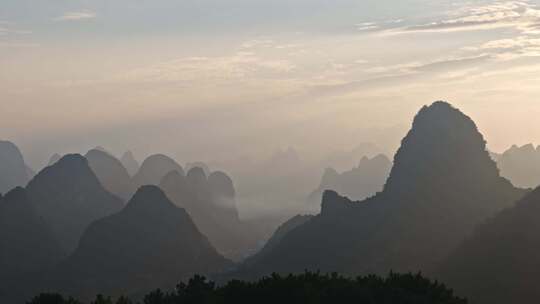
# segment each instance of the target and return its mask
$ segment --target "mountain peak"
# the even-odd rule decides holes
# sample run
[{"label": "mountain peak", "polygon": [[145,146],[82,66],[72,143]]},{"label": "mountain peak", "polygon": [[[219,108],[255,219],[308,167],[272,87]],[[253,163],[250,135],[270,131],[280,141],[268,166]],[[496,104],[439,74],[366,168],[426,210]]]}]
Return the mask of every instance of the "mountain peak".
[{"label": "mountain peak", "polygon": [[328,215],[337,214],[341,212],[348,207],[353,206],[353,204],[348,198],[341,196],[336,192],[332,190],[326,190],[323,194],[322,199],[321,214],[325,216]]},{"label": "mountain peak", "polygon": [[144,160],[141,166],[138,171],[133,178],[136,186],[149,185],[158,185],[164,176],[168,173],[175,170],[184,175],[184,170],[176,161],[169,157],[165,155],[161,154],[156,154],[150,156]]},{"label": "mountain peak", "polygon": [[194,167],[190,169],[187,174],[187,179],[193,183],[198,184],[202,184],[206,182],[207,181],[207,177],[203,169],[199,167]]},{"label": "mountain peak", "polygon": [[121,200],[104,189],[89,165],[87,159],[79,154],[70,154],[63,157],[56,163],[47,167],[37,174],[28,184],[26,188],[30,200],[35,203],[38,214],[48,222],[63,247],[68,251],[72,250],[76,245],[81,234],[88,224],[97,219],[113,213],[121,209],[123,205]]},{"label": "mountain peak", "polygon": [[457,183],[461,184],[474,181],[485,181],[489,182],[499,178],[499,173],[495,163],[490,157],[486,149],[486,143],[482,135],[478,130],[472,119],[446,102],[438,101],[429,106],[424,106],[415,117],[411,129],[403,140],[401,146],[395,155],[393,167],[384,190],[395,190],[400,192],[414,191],[413,186],[436,183],[447,184]]},{"label": "mountain peak", "polygon": [[126,210],[136,210],[153,213],[162,211],[168,208],[175,207],[173,203],[172,203],[158,186],[150,185],[146,185],[140,187],[133,196],[126,206]]}]

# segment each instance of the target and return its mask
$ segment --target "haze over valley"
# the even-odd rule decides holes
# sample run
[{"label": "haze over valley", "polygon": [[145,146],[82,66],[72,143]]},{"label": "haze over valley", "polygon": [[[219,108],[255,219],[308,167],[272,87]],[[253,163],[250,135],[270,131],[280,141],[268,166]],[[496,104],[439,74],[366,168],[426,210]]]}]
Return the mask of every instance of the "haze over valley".
[{"label": "haze over valley", "polygon": [[535,303],[540,295],[535,279],[540,275],[540,74],[540,2],[536,0],[511,1],[343,0],[290,0],[104,1],[2,0],[0,10],[0,303],[76,304],[364,303],[488,304]]}]

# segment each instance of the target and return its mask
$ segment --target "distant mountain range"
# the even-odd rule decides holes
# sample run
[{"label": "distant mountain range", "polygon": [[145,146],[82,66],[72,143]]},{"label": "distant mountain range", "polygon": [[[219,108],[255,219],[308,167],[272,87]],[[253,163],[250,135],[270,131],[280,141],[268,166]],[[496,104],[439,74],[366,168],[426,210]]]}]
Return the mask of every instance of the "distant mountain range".
[{"label": "distant mountain range", "polygon": [[[247,221],[241,218],[238,206],[238,191],[232,178],[224,171],[214,171],[204,163],[190,163],[184,168],[170,157],[160,154],[149,156],[140,166],[131,153],[124,154],[120,161],[102,148],[91,149],[85,156],[74,154],[53,156],[49,165],[35,175],[25,163],[22,154],[12,142],[0,142],[0,199],[0,303],[20,302],[39,291],[56,290],[90,300],[98,293],[139,296],[155,288],[174,288],[176,283],[197,273],[215,276],[223,280],[236,277],[253,279],[272,273],[303,273],[306,269],[347,274],[386,274],[391,271],[426,273],[456,288],[458,294],[468,296],[475,303],[532,303],[540,295],[534,283],[540,261],[540,226],[540,189],[532,191],[515,187],[534,187],[540,180],[539,149],[531,145],[514,147],[500,155],[487,152],[484,139],[471,119],[448,103],[438,101],[419,110],[392,163],[384,154],[361,158],[358,166],[339,174],[334,168],[326,170],[318,187],[310,196],[310,201],[320,200],[320,213],[316,215],[298,215],[283,223],[263,247],[265,221]],[[300,159],[294,148],[278,153],[263,166],[253,168],[269,175],[267,179],[243,182],[255,195],[266,182],[272,185],[263,192],[282,199],[305,188],[306,181],[292,181],[316,171]],[[243,261],[244,257],[262,247],[260,251]]]},{"label": "distant mountain range", "polygon": [[533,188],[540,186],[540,147],[536,147],[531,144],[528,144],[520,147],[515,145],[497,157],[497,164],[500,170],[502,176],[507,177],[516,187]]},{"label": "distant mountain range", "polygon": [[325,190],[333,190],[353,200],[362,200],[374,195],[382,190],[392,167],[392,162],[384,155],[380,154],[372,158],[363,157],[355,168],[339,174],[335,169],[331,168],[326,169],[322,177],[319,187],[309,195],[308,200],[311,204],[320,204],[321,197]]}]

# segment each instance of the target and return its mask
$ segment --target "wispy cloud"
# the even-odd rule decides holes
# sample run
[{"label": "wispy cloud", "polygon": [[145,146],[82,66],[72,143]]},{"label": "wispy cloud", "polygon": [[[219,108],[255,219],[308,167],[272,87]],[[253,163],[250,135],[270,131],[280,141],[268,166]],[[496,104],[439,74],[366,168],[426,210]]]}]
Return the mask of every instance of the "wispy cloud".
[{"label": "wispy cloud", "polygon": [[54,19],[56,21],[71,21],[86,20],[93,19],[97,17],[97,15],[95,12],[87,10],[83,10],[81,11],[77,11],[67,12],[60,16]]},{"label": "wispy cloud", "polygon": [[121,76],[124,80],[131,81],[154,82],[175,82],[194,83],[198,81],[208,82],[209,81],[241,81],[249,79],[262,78],[277,78],[294,70],[296,65],[286,60],[266,58],[259,56],[252,52],[244,51],[240,51],[232,55],[217,57],[189,57],[165,62],[133,70],[125,75]]},{"label": "wispy cloud", "polygon": [[467,5],[457,10],[447,12],[447,18],[424,24],[420,24],[386,30],[384,33],[389,35],[419,33],[424,32],[429,33],[448,32],[465,31],[488,30],[500,28],[513,28],[522,32],[528,32],[537,31],[540,26],[540,11],[537,6],[527,1],[498,1],[490,4],[480,5]]}]

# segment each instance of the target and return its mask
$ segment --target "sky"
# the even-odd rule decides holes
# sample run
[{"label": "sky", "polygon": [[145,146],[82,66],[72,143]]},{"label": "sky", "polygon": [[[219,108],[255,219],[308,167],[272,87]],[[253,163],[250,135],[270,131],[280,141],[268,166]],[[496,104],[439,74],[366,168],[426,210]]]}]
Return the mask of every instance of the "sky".
[{"label": "sky", "polygon": [[474,119],[493,151],[502,151],[513,144],[540,143],[540,1],[307,0],[0,0],[0,138],[17,142],[32,166],[41,166],[53,153],[82,152],[98,145],[118,154],[130,148],[139,158],[155,152],[166,153],[184,162],[234,159],[244,155],[264,157],[281,148],[294,147],[305,157],[317,158],[336,150],[347,150],[363,142],[376,142],[386,153],[393,153],[420,107],[437,100],[449,101]]}]

